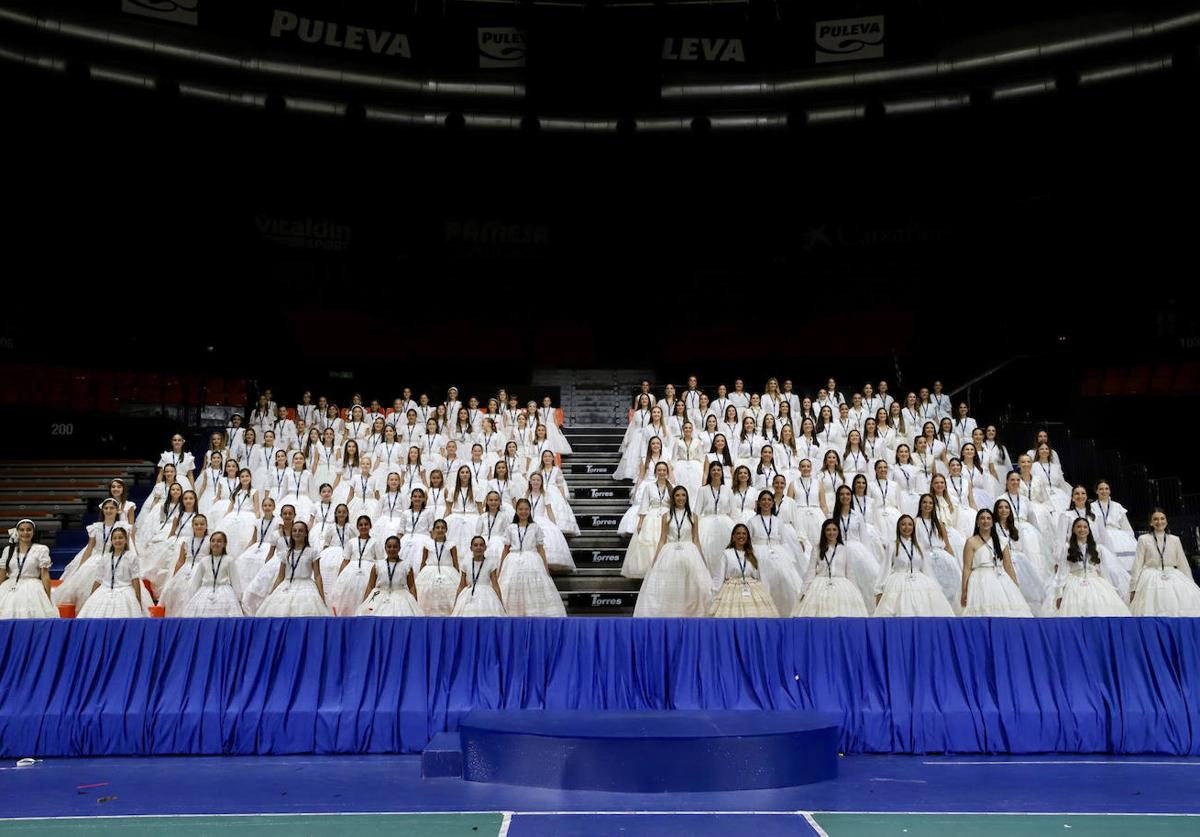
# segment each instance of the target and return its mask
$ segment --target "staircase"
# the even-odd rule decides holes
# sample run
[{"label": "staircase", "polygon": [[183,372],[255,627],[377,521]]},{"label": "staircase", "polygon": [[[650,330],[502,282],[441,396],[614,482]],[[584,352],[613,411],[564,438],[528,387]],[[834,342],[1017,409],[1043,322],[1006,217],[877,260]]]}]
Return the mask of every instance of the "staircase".
[{"label": "staircase", "polygon": [[627,483],[614,481],[612,475],[620,459],[619,448],[624,432],[621,427],[592,425],[563,428],[574,452],[564,460],[563,468],[580,533],[569,541],[578,572],[570,576],[559,576],[556,580],[570,615],[610,615],[631,614],[640,580],[623,578],[619,573],[624,556],[627,537],[616,532],[621,518],[628,508],[631,488]]}]

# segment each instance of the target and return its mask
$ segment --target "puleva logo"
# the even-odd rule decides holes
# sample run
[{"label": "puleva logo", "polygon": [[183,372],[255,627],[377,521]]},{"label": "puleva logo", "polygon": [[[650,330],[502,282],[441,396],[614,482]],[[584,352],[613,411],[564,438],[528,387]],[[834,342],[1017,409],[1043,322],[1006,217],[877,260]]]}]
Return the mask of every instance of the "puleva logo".
[{"label": "puleva logo", "polygon": [[527,34],[524,30],[512,27],[480,27],[477,32],[479,63],[480,68],[516,68],[525,66]]},{"label": "puleva logo", "polygon": [[815,61],[819,63],[884,57],[884,16],[865,17],[824,21],[817,21],[815,25]]}]

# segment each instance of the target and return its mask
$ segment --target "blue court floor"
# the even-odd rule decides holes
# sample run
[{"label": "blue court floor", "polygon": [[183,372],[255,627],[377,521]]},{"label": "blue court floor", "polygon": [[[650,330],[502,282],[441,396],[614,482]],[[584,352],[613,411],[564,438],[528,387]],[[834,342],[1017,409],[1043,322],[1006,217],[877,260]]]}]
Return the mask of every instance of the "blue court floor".
[{"label": "blue court floor", "polygon": [[975,757],[859,756],[842,758],[839,780],[791,789],[705,794],[619,794],[482,785],[447,779],[421,780],[418,756],[280,756],[276,757],[180,757],[47,760],[28,767],[0,764],[0,836],[62,834],[329,834],[349,837],[359,833],[525,837],[616,834],[638,837],[751,834],[760,837],[788,834],[950,836],[976,834],[1165,835],[1200,834],[1200,760],[1147,757]]}]

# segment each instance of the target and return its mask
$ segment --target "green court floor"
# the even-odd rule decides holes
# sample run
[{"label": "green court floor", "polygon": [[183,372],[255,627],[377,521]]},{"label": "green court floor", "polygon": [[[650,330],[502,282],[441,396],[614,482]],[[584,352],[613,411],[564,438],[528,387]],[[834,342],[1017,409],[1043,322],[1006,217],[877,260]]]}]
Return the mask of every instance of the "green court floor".
[{"label": "green court floor", "polygon": [[979,837],[1030,837],[1054,834],[1069,837],[1169,837],[1200,834],[1200,818],[1184,816],[1132,815],[1042,815],[1020,814],[887,814],[823,813],[812,815],[813,821],[831,837]]},{"label": "green court floor", "polygon": [[250,837],[370,837],[496,837],[504,817],[500,814],[447,814],[408,814],[221,816],[155,817],[130,817],[16,820],[0,821],[0,836],[11,837],[22,835],[45,837],[61,835],[88,835],[92,837],[156,835],[170,835],[174,837],[202,837],[213,834]]}]

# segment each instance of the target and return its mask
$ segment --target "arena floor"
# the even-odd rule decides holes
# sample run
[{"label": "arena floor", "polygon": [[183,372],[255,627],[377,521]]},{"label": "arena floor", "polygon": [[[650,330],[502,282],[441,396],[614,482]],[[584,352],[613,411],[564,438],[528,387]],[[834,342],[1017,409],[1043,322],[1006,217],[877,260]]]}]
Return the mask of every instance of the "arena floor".
[{"label": "arena floor", "polygon": [[30,767],[0,766],[0,835],[208,835],[399,835],[403,837],[564,837],[614,834],[642,837],[673,835],[855,835],[938,835],[1137,835],[1141,837],[1200,834],[1200,760],[1146,757],[991,757],[858,756],[843,758],[839,780],[791,789],[731,793],[651,795],[545,790],[419,778],[419,756],[280,756],[272,757],[181,757],[48,760]]}]

